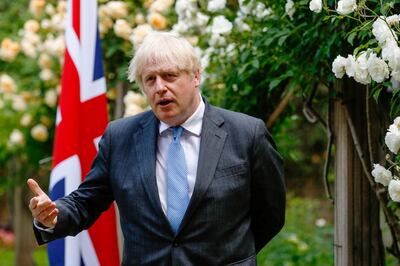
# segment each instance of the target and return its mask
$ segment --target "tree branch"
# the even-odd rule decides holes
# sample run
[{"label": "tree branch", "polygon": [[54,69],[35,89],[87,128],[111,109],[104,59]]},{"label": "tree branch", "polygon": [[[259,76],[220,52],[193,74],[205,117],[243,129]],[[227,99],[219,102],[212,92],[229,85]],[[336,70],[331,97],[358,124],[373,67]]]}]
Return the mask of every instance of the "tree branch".
[{"label": "tree branch", "polygon": [[289,91],[278,105],[277,107],[268,119],[267,122],[267,127],[270,128],[271,128],[281,114],[289,103],[294,94],[294,89]]}]

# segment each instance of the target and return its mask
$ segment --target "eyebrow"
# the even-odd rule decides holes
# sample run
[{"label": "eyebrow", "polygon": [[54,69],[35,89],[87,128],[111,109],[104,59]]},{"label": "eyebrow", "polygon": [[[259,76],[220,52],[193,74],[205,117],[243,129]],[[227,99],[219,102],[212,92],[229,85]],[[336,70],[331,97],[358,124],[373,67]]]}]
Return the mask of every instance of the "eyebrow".
[{"label": "eyebrow", "polygon": [[143,77],[148,76],[153,74],[157,74],[172,73],[170,72],[174,73],[178,73],[181,71],[178,69],[171,68],[169,69],[156,69],[142,74]]}]

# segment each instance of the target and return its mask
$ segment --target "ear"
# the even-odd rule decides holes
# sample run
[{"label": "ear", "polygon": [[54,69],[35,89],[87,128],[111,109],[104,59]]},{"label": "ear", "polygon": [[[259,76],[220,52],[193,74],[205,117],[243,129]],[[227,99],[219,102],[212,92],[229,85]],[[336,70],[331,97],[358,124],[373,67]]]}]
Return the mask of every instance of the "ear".
[{"label": "ear", "polygon": [[196,88],[200,86],[201,78],[201,71],[202,70],[198,69],[194,72],[194,77],[193,79],[195,83]]}]

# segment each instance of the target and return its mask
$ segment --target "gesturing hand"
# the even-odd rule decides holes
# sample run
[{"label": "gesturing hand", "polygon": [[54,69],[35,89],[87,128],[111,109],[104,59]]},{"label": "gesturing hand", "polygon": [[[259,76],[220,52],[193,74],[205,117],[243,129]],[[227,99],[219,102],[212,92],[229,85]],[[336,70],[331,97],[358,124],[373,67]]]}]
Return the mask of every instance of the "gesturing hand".
[{"label": "gesturing hand", "polygon": [[30,201],[29,207],[32,213],[32,215],[36,220],[42,224],[47,227],[54,227],[57,222],[57,216],[59,211],[56,207],[56,205],[40,187],[36,181],[32,179],[28,179],[27,184],[30,189],[35,195]]}]

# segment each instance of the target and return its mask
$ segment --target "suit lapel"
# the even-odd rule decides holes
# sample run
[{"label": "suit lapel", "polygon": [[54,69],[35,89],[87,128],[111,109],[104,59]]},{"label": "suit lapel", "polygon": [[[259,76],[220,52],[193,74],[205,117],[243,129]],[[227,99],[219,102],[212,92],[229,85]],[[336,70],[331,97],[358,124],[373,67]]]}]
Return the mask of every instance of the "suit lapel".
[{"label": "suit lapel", "polygon": [[162,210],[158,192],[156,177],[156,147],[158,132],[158,121],[151,111],[149,117],[145,118],[141,121],[141,127],[134,136],[135,140],[134,142],[136,146],[135,148],[139,164],[140,174],[143,186],[148,196],[150,201],[156,212],[160,217],[165,216]]},{"label": "suit lapel", "polygon": [[224,121],[223,118],[214,111],[213,107],[206,103],[206,108],[203,120],[200,145],[197,174],[194,190],[187,210],[182,222],[180,229],[184,226],[186,222],[190,220],[190,216],[192,215],[208,188],[214,176],[219,159],[222,152],[227,134],[224,130],[220,128]]}]

